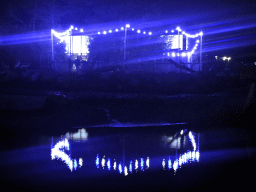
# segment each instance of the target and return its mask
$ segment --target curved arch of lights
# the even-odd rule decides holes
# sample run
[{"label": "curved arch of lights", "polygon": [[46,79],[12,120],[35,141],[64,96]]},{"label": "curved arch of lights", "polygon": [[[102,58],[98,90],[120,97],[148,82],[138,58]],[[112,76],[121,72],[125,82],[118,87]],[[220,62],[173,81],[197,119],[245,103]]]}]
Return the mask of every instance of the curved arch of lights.
[{"label": "curved arch of lights", "polygon": [[[106,166],[108,170],[117,170],[121,174],[123,173],[125,176],[132,173],[134,169],[136,171],[140,170],[143,171],[150,168],[150,157],[144,158],[139,158],[134,160],[130,160],[128,167],[121,162],[118,163],[114,158],[113,162],[110,158],[108,158],[104,155],[101,160],[98,153],[96,156],[95,164],[97,168],[103,167],[103,170]],[[189,150],[175,158],[174,158],[172,162],[170,155],[167,159],[163,159],[161,163],[163,170],[168,169],[168,170],[172,169],[175,171],[183,165],[192,162],[199,162],[199,158],[200,154],[199,150],[197,147],[194,134],[190,131],[188,134],[189,139],[191,142],[193,149],[192,151]],[[53,160],[55,159],[63,161],[71,171],[77,170],[78,164],[80,168],[83,164],[83,159],[80,157],[78,163],[76,159],[72,159],[66,152],[68,152],[70,148],[69,142],[67,138],[56,143],[55,146],[51,150],[51,159]],[[184,130],[181,130],[180,135],[184,134]]]}]

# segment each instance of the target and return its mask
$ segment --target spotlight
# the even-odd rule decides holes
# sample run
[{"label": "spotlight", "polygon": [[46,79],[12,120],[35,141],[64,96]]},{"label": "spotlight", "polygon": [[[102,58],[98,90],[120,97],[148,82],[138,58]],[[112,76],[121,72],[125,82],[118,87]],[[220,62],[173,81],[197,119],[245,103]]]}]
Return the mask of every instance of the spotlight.
[{"label": "spotlight", "polygon": [[137,33],[141,33],[141,31],[139,30],[137,30]]}]

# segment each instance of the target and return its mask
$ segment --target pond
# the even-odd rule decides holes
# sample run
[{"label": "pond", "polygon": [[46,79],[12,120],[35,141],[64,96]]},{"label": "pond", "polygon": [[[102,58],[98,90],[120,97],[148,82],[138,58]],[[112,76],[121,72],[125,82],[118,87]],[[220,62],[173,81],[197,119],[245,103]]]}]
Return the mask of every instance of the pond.
[{"label": "pond", "polygon": [[126,191],[171,190],[178,191],[196,189],[201,190],[218,189],[224,186],[234,188],[239,185],[245,188],[251,186],[250,175],[255,157],[256,151],[254,147],[250,145],[251,132],[241,129],[216,129],[212,131],[201,131],[191,129],[184,123],[178,124],[136,124],[109,126],[102,126],[71,128],[69,132],[58,137],[46,137],[42,145],[15,150],[1,152],[1,180],[10,188],[17,187],[29,190],[64,191],[79,190],[100,191],[109,190]]}]

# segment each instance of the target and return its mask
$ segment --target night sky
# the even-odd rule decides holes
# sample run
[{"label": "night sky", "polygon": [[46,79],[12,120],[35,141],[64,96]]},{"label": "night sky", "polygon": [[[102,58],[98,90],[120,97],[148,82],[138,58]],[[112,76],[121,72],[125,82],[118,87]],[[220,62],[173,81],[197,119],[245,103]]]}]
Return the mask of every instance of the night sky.
[{"label": "night sky", "polygon": [[[12,0],[1,3],[1,27],[0,32],[3,36],[9,34],[8,27],[12,25],[19,25],[28,30],[32,30],[33,22],[33,18],[35,18],[35,27],[36,31],[42,31],[71,25],[87,27],[87,25],[102,24],[107,26],[110,22],[137,24],[145,24],[150,27],[165,25],[172,27],[179,26],[187,32],[191,33],[203,31],[203,49],[204,55],[217,55],[215,54],[230,56],[240,58],[249,58],[253,60],[256,56],[254,49],[256,48],[256,12],[256,2],[243,0],[224,0],[206,1],[200,0],[194,1],[188,0],[182,1],[160,0],[135,1],[133,0],[120,1],[98,0],[90,1],[82,0],[51,0],[39,1],[41,0],[23,1]],[[54,22],[51,21],[54,17]]]}]

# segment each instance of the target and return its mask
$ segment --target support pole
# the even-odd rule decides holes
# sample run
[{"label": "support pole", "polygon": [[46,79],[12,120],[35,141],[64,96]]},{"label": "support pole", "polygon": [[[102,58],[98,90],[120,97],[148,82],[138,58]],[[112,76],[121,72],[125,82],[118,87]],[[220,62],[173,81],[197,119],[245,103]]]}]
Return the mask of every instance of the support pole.
[{"label": "support pole", "polygon": [[51,29],[51,34],[52,48],[52,69],[53,67],[54,57],[54,53],[53,40],[53,29]]}]

